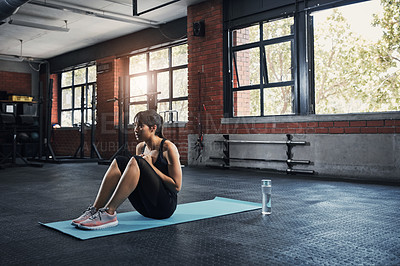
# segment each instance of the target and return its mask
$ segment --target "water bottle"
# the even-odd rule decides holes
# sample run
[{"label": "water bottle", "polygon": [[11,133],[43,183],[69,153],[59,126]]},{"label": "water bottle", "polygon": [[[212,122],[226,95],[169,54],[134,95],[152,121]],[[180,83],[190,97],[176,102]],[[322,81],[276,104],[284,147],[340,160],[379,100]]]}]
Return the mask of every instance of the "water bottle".
[{"label": "water bottle", "polygon": [[271,180],[262,180],[262,187],[261,185],[262,191],[262,213],[263,215],[267,215],[271,214]]}]

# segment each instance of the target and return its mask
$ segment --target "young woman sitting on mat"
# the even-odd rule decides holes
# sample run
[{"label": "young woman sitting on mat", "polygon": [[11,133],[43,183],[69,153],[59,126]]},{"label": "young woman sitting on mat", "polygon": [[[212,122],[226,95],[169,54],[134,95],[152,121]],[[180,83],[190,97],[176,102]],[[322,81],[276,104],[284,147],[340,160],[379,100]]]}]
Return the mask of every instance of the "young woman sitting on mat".
[{"label": "young woman sitting on mat", "polygon": [[177,194],[181,188],[182,180],[182,174],[178,151],[175,145],[170,141],[165,139],[162,134],[163,124],[162,118],[155,110],[146,110],[138,113],[135,117],[135,134],[137,139],[140,143],[136,146],[136,155],[132,157],[117,156],[113,161],[105,174],[94,203],[79,217],[71,222],[80,229],[101,229],[118,225],[116,209],[128,198],[135,209],[141,214],[146,217],[157,219],[162,219],[170,217],[175,211],[177,203]]}]

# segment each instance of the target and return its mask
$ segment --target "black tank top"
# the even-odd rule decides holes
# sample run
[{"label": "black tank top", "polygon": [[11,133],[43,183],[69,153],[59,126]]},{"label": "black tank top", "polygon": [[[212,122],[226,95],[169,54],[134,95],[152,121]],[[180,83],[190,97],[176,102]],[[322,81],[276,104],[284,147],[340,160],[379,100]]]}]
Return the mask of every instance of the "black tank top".
[{"label": "black tank top", "polygon": [[[163,153],[163,146],[166,139],[163,138],[160,145],[159,149],[159,153],[156,160],[154,164],[154,166],[158,169],[163,173],[168,176],[169,176],[168,169],[168,163],[166,159],[164,158]],[[146,147],[146,145],[145,143],[143,149],[142,154],[143,154]]]}]

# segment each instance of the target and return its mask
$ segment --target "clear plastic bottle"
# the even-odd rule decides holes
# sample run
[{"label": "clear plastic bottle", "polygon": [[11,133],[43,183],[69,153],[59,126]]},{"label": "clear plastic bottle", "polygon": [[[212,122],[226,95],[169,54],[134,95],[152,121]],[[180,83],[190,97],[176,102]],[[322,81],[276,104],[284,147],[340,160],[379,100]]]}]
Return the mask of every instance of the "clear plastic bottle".
[{"label": "clear plastic bottle", "polygon": [[262,213],[263,215],[267,215],[271,214],[271,191],[272,189],[271,184],[271,180],[262,180],[262,187],[261,185],[262,191]]}]

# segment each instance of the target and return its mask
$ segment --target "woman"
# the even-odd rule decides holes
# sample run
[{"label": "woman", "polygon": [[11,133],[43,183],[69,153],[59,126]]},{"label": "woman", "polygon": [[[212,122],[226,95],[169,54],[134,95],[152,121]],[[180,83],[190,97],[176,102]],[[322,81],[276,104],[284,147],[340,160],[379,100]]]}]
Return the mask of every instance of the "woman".
[{"label": "woman", "polygon": [[136,155],[130,158],[122,156],[118,156],[113,160],[104,177],[98,193],[93,205],[89,206],[87,210],[79,217],[71,222],[80,229],[101,229],[118,225],[116,209],[128,198],[135,209],[141,214],[146,217],[157,219],[164,219],[169,217],[175,212],[177,201],[177,193],[180,191],[182,183],[182,174],[178,151],[175,145],[170,141],[165,139],[162,134],[163,124],[162,118],[155,110],[146,110],[138,113],[135,117],[135,134],[137,139],[140,143],[136,146]]}]

